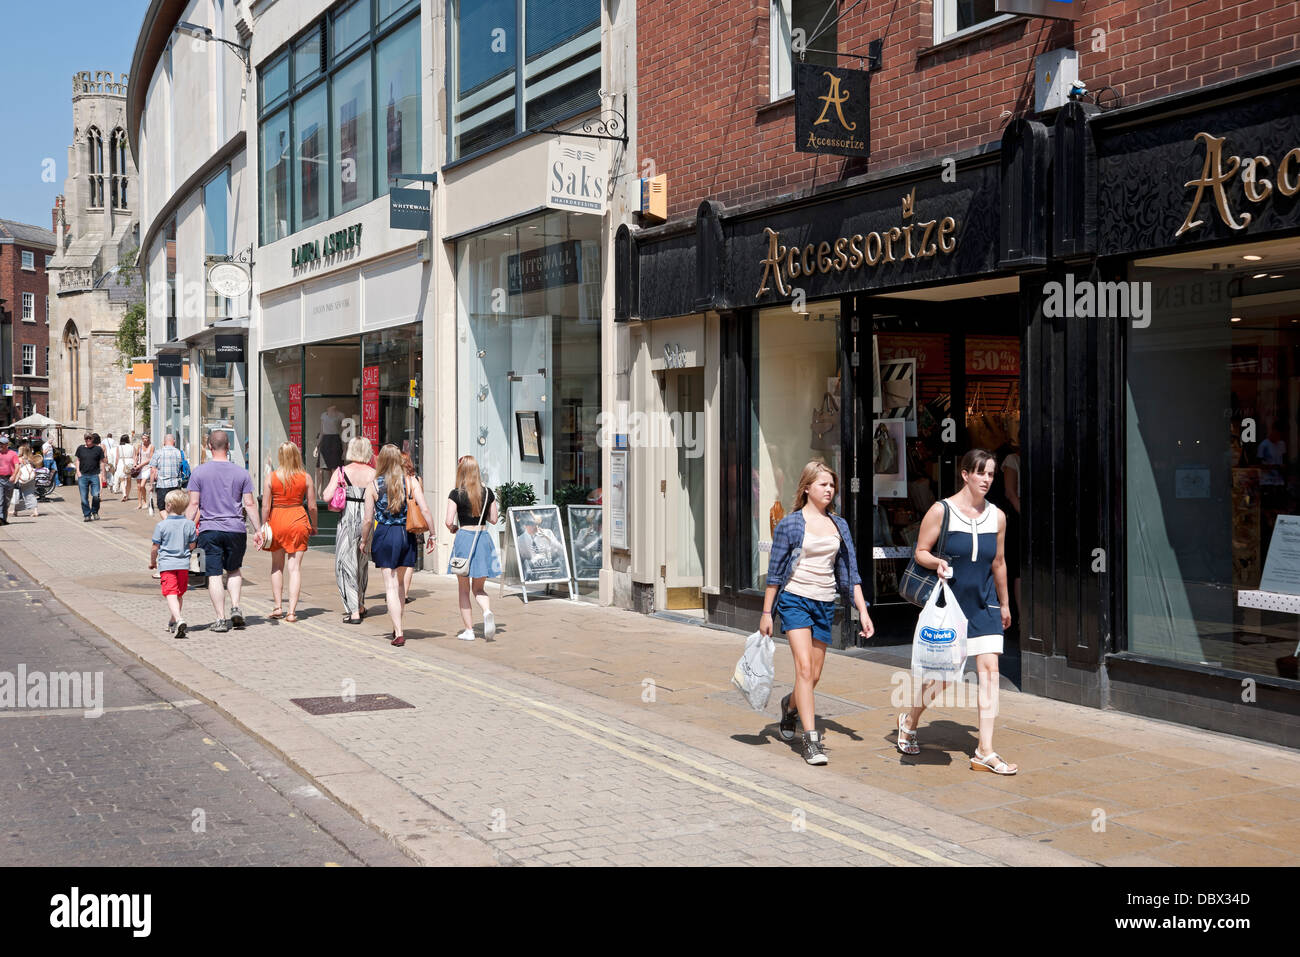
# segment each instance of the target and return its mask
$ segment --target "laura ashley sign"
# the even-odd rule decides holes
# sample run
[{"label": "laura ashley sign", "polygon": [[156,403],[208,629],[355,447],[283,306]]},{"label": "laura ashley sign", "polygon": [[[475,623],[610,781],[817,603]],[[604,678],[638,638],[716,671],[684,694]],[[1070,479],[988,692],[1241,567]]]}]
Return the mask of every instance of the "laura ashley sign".
[{"label": "laura ashley sign", "polygon": [[1196,190],[1184,221],[1175,234],[1175,238],[1204,224],[1205,220],[1195,218],[1202,203],[1208,193],[1222,222],[1233,230],[1245,229],[1252,221],[1254,215],[1249,211],[1234,213],[1225,187],[1234,177],[1240,175],[1245,199],[1251,204],[1263,204],[1274,190],[1288,198],[1300,193],[1300,147],[1293,148],[1282,157],[1275,168],[1275,182],[1267,175],[1274,167],[1268,156],[1241,157],[1229,154],[1225,166],[1224,153],[1225,137],[1219,137],[1207,132],[1198,132],[1193,139],[1205,143],[1205,153],[1201,176],[1188,181],[1185,186]]},{"label": "laura ashley sign", "polygon": [[864,234],[858,233],[816,243],[786,246],[780,243],[780,233],[768,227],[763,230],[768,239],[768,254],[760,263],[763,268],[756,299],[770,291],[769,279],[780,296],[789,296],[798,278],[816,274],[853,272],[866,267],[876,268],[889,263],[951,255],[957,246],[956,232],[957,220],[950,215],[938,220],[907,222],[913,219],[916,193],[916,188],[902,197],[901,225]]}]

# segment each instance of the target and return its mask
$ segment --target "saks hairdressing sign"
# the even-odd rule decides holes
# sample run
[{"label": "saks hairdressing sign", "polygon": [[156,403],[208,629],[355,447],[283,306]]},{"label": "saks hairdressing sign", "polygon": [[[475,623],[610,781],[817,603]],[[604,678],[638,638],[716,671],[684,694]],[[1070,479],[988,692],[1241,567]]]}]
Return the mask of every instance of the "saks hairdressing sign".
[{"label": "saks hairdressing sign", "polygon": [[[1234,177],[1240,175],[1245,199],[1252,204],[1263,204],[1275,190],[1288,199],[1300,193],[1300,146],[1285,153],[1275,167],[1269,157],[1260,155],[1245,158],[1235,155],[1224,158],[1225,138],[1201,131],[1194,139],[1205,144],[1205,152],[1201,176],[1188,181],[1185,186],[1196,190],[1185,219],[1175,234],[1175,238],[1204,224],[1205,220],[1196,218],[1202,203],[1209,197],[1223,223],[1233,230],[1243,230],[1252,222],[1253,214],[1249,211],[1235,212],[1229,200],[1226,186]],[[1275,180],[1265,175],[1275,169]]]},{"label": "saks hairdressing sign", "polygon": [[822,274],[851,272],[867,267],[876,268],[892,263],[951,255],[957,247],[957,220],[951,216],[925,221],[908,222],[914,215],[916,193],[914,189],[902,198],[902,224],[864,234],[858,233],[816,243],[786,246],[780,243],[780,233],[768,227],[763,230],[769,241],[768,254],[761,262],[763,272],[755,298],[760,298],[770,291],[769,279],[780,296],[790,296],[799,278]]},{"label": "saks hairdressing sign", "polygon": [[549,145],[545,200],[546,207],[581,213],[603,215],[607,209],[608,188],[608,163],[600,149],[565,146],[558,142],[553,142]]}]

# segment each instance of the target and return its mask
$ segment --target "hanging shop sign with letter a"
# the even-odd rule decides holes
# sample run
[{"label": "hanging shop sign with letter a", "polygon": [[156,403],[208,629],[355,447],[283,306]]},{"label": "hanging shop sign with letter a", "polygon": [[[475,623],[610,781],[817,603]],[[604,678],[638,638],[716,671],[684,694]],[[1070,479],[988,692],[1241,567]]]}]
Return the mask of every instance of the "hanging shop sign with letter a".
[{"label": "hanging shop sign with letter a", "polygon": [[796,150],[804,152],[864,157],[869,155],[868,139],[869,127],[869,75],[867,71],[838,68],[798,62],[795,66]]}]

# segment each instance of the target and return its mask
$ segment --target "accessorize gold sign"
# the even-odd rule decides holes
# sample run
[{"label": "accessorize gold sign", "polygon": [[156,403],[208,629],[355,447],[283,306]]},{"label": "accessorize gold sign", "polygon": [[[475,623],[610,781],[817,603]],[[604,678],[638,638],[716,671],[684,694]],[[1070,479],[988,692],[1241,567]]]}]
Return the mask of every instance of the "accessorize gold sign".
[{"label": "accessorize gold sign", "polygon": [[1300,192],[1300,146],[1286,153],[1276,167],[1276,184],[1262,174],[1273,167],[1267,156],[1243,157],[1229,155],[1225,167],[1223,149],[1226,138],[1200,131],[1193,139],[1205,142],[1206,151],[1200,178],[1189,180],[1184,186],[1197,188],[1191,206],[1175,237],[1203,225],[1204,219],[1193,219],[1208,190],[1211,194],[1220,219],[1233,230],[1245,229],[1251,222],[1254,215],[1247,210],[1235,215],[1229,203],[1226,187],[1233,177],[1240,173],[1245,197],[1250,203],[1261,204],[1272,194],[1274,188],[1284,196],[1291,197]]},{"label": "accessorize gold sign", "polygon": [[[789,296],[798,278],[817,274],[841,273],[884,264],[951,254],[957,248],[956,219],[946,215],[941,220],[917,221],[879,231],[837,238],[833,241],[787,246],[780,244],[780,233],[768,227],[764,228],[769,244],[767,257],[761,260],[763,272],[755,298],[760,298],[769,291],[769,278],[773,281],[777,294]],[[902,198],[902,221],[913,219],[916,188]]]}]

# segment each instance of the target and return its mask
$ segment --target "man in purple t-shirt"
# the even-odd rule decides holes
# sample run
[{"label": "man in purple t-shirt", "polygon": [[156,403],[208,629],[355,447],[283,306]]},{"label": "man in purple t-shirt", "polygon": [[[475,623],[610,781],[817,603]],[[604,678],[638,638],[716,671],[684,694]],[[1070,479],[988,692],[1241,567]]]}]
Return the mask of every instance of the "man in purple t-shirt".
[{"label": "man in purple t-shirt", "polygon": [[[188,485],[190,502],[185,516],[198,525],[197,547],[203,551],[209,591],[216,617],[211,631],[224,632],[245,627],[245,620],[238,607],[242,578],[240,573],[247,543],[247,528],[244,515],[255,516],[257,512],[250,475],[247,470],[229,461],[229,436],[224,430],[213,430],[208,434],[207,447],[211,454],[211,460],[193,470]],[[222,571],[226,572],[231,601],[231,618],[227,620],[224,614],[225,592],[222,582]]]}]

